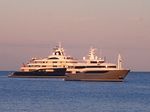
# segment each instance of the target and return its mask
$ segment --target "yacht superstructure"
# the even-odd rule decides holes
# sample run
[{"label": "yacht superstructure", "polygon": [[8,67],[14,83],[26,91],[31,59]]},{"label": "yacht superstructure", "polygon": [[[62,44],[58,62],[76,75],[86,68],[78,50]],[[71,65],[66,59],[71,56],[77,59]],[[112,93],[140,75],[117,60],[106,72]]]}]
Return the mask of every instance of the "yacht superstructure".
[{"label": "yacht superstructure", "polygon": [[30,71],[34,71],[39,69],[52,68],[67,68],[67,71],[65,72],[71,73],[71,72],[73,68],[74,64],[78,63],[78,61],[72,57],[71,56],[67,56],[64,51],[64,50],[61,46],[60,44],[58,47],[57,45],[54,49],[53,47],[53,51],[51,55],[50,55],[46,58],[39,59],[35,58],[31,58],[33,59],[29,61],[29,63],[21,67],[21,71],[27,72]]}]

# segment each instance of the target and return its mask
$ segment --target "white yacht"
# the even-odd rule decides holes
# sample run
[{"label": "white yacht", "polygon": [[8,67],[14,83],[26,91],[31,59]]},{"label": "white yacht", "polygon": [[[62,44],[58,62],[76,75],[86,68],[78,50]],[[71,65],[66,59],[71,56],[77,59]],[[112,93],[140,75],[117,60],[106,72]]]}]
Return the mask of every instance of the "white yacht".
[{"label": "white yacht", "polygon": [[[60,43],[58,47],[57,45],[53,50],[52,54],[50,55],[46,58],[36,59],[38,58],[33,58],[26,64],[21,67],[21,72],[26,73],[32,72],[40,70],[45,70],[47,73],[50,69],[48,68],[55,69],[65,68],[66,69],[65,76],[65,80],[70,81],[68,80],[74,81],[78,80],[89,81],[123,81],[123,80],[129,71],[129,70],[122,68],[122,62],[121,57],[119,54],[117,64],[110,63],[106,63],[104,59],[100,58],[97,56],[94,48],[90,48],[90,49],[89,53],[87,57],[83,57],[83,59],[81,60],[74,59],[73,57],[66,55],[64,50],[61,45]],[[53,74],[52,74],[52,75],[56,76]],[[28,75],[30,75],[29,73]],[[57,75],[58,77],[58,74]]]}]

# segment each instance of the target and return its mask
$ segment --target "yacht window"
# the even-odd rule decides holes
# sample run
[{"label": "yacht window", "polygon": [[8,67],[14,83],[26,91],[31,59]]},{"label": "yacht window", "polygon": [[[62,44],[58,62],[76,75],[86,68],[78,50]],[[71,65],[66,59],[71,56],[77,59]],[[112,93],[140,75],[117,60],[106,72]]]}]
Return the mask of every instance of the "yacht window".
[{"label": "yacht window", "polygon": [[108,66],[108,68],[116,68],[116,66]]},{"label": "yacht window", "polygon": [[90,63],[97,63],[97,61],[90,61]]},{"label": "yacht window", "polygon": [[36,71],[42,72],[45,72],[47,70],[43,69],[40,69]]},{"label": "yacht window", "polygon": [[67,57],[67,59],[73,59],[73,57]]},{"label": "yacht window", "polygon": [[42,65],[42,67],[46,67],[46,65]]},{"label": "yacht window", "polygon": [[55,55],[60,55],[62,54],[58,51],[59,52],[55,52]]},{"label": "yacht window", "polygon": [[50,59],[60,59],[56,57],[50,57],[52,58],[47,58]]},{"label": "yacht window", "polygon": [[53,67],[57,67],[57,65],[53,65]]},{"label": "yacht window", "polygon": [[87,71],[84,73],[107,73],[109,71],[102,71],[96,70],[98,71]]},{"label": "yacht window", "polygon": [[87,68],[100,68],[100,66],[87,66]]},{"label": "yacht window", "polygon": [[76,70],[77,69],[87,68],[85,66],[75,66]]},{"label": "yacht window", "polygon": [[40,67],[40,65],[35,65],[35,67]]},{"label": "yacht window", "polygon": [[99,66],[99,68],[106,68],[106,66]]}]

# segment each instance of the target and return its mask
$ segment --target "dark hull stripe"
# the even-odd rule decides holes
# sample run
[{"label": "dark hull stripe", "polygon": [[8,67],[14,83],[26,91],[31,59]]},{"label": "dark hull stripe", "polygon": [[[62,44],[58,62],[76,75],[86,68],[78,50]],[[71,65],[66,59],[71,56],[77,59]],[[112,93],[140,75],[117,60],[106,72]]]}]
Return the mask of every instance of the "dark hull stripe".
[{"label": "dark hull stripe", "polygon": [[46,78],[50,77],[51,78],[64,77],[66,72],[66,69],[64,68],[57,68],[59,69],[54,69],[54,71],[52,72],[47,72],[41,71],[40,73],[40,71],[26,72],[15,72],[8,77],[15,77],[30,78]]}]

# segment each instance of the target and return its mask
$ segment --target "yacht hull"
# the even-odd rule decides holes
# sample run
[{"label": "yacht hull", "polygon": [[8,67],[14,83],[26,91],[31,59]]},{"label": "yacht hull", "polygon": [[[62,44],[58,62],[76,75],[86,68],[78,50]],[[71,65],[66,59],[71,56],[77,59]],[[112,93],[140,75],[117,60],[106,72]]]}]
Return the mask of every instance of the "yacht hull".
[{"label": "yacht hull", "polygon": [[55,70],[54,68],[52,72],[41,71],[37,71],[25,72],[19,71],[15,72],[8,76],[11,77],[16,78],[14,77],[19,78],[64,78],[65,77],[66,69],[67,68],[56,68]]},{"label": "yacht hull", "polygon": [[108,70],[106,71],[99,71],[99,73],[83,73],[71,74],[67,74],[65,78],[66,81],[112,81],[110,82],[117,81],[123,81],[124,79],[127,75],[130,70]]}]

